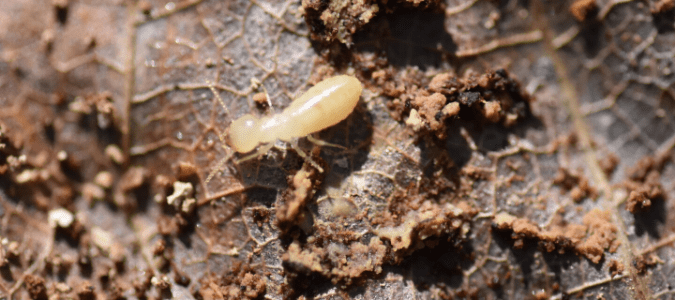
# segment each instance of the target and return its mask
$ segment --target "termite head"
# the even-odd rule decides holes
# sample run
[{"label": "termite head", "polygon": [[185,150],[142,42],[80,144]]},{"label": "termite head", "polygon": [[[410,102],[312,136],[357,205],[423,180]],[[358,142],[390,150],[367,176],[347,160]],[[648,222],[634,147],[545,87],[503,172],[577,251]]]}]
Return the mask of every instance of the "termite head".
[{"label": "termite head", "polygon": [[259,120],[249,113],[232,122],[228,129],[226,136],[227,142],[228,145],[237,152],[242,153],[250,152],[258,146],[259,142],[257,137],[259,136]]}]

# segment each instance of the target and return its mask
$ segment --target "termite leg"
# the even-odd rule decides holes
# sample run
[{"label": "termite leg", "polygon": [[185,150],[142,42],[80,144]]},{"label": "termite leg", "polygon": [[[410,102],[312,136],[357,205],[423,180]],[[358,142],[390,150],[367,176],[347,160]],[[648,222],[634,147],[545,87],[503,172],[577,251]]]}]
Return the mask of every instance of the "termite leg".
[{"label": "termite leg", "polygon": [[274,143],[268,143],[258,147],[258,150],[251,154],[239,159],[235,159],[234,162],[236,164],[258,157],[260,157],[265,154],[269,152],[274,146]]},{"label": "termite leg", "polygon": [[309,163],[313,166],[321,173],[323,173],[323,168],[317,163],[313,160],[301,149],[297,143],[297,140],[293,140],[289,142],[291,146],[305,161]]},{"label": "termite leg", "polygon": [[330,143],[316,138],[312,135],[310,134],[311,135],[307,135],[307,140],[308,140],[313,143],[320,146],[328,146],[337,148],[345,150],[347,150],[347,148],[343,146],[335,144]]}]

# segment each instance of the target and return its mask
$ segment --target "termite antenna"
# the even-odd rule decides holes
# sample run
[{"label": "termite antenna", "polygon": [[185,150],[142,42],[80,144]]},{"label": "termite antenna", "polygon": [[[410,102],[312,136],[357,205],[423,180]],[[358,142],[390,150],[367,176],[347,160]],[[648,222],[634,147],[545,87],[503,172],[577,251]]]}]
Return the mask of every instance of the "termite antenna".
[{"label": "termite antenna", "polygon": [[229,109],[228,109],[223,100],[220,96],[218,92],[215,87],[215,84],[212,82],[208,80],[206,80],[207,85],[221,105],[228,115],[230,115]]},{"label": "termite antenna", "polygon": [[[233,152],[229,151],[227,155],[222,159],[218,163],[216,166],[210,173],[205,181],[206,185],[218,172],[222,170],[223,165],[233,156]],[[228,115],[230,115],[229,109],[228,109],[224,101],[220,96],[218,92],[215,87],[214,83],[208,80],[206,80],[207,85],[223,108]],[[225,144],[225,137],[227,134],[227,130],[218,135],[220,141]],[[223,148],[227,150],[227,146],[223,145]]]},{"label": "termite antenna", "polygon": [[216,166],[210,173],[207,177],[205,181],[205,184],[209,184],[208,183],[217,173],[221,171],[223,166],[226,162],[232,158],[233,154],[233,152],[229,152],[224,158],[220,160]]}]

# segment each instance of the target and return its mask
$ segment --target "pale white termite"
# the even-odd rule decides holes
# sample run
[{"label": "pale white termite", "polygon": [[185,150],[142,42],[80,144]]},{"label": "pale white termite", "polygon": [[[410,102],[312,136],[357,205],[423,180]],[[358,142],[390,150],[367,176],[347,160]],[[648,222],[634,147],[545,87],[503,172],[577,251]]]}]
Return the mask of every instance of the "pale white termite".
[{"label": "pale white termite", "polygon": [[[354,110],[362,92],[361,82],[353,76],[339,75],[321,81],[295,100],[285,109],[280,113],[259,118],[251,114],[247,114],[233,121],[221,137],[230,148],[239,153],[246,153],[251,151],[262,144],[256,152],[237,161],[240,162],[264,154],[272,148],[274,142],[278,140],[288,142],[298,154],[309,162],[321,172],[321,167],[310,159],[297,145],[297,138],[307,137],[310,141],[322,145],[332,145],[312,138],[310,134],[317,132],[334,125],[345,119]],[[206,179],[207,184],[232,155],[228,155],[222,160]],[[211,86],[213,92],[224,107],[226,107],[216,90]]]}]

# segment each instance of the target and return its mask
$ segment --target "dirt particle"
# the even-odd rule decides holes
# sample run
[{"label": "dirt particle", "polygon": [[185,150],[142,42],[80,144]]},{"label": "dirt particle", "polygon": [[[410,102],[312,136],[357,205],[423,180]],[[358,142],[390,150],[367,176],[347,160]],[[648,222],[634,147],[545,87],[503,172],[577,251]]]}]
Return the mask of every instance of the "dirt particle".
[{"label": "dirt particle", "polygon": [[173,269],[174,273],[174,281],[178,284],[182,286],[187,286],[190,284],[191,280],[189,276],[184,272],[180,270],[176,267],[174,265]]},{"label": "dirt particle", "polygon": [[188,162],[180,162],[178,165],[178,176],[177,176],[180,181],[187,181],[191,178],[197,175],[198,171],[197,167],[193,164]]},{"label": "dirt particle", "polygon": [[145,168],[141,167],[132,167],[123,174],[120,181],[119,189],[123,192],[127,192],[141,187],[147,178],[148,172]]},{"label": "dirt particle", "polygon": [[661,171],[665,165],[666,162],[670,159],[670,155],[665,155],[658,157],[650,156],[646,156],[642,158],[632,167],[627,171],[628,176],[631,180],[640,182],[644,182],[648,174],[652,171]]},{"label": "dirt particle", "polygon": [[345,244],[337,242],[332,242],[322,245],[308,245],[303,248],[297,241],[290,244],[287,251],[282,257],[285,267],[304,274],[317,273],[331,279],[333,283],[341,282],[345,284],[350,284],[355,280],[359,279],[367,273],[372,273],[379,274],[382,270],[382,265],[385,261],[387,252],[387,248],[380,239],[375,237],[370,239],[369,245],[356,242]]},{"label": "dirt particle", "polygon": [[57,153],[57,159],[59,163],[61,170],[72,179],[79,181],[83,178],[81,178],[80,170],[82,166],[82,162],[78,159],[73,156],[68,154],[68,152],[62,150]]},{"label": "dirt particle", "polygon": [[66,276],[70,270],[74,262],[73,258],[67,257],[63,257],[59,254],[54,254],[56,255],[51,255],[45,258],[45,270],[50,274],[56,274],[60,276]]},{"label": "dirt particle", "polygon": [[125,157],[118,145],[113,144],[109,144],[105,149],[104,152],[108,158],[109,158],[114,162],[119,165],[121,165],[125,163]]},{"label": "dirt particle", "polygon": [[648,253],[643,255],[637,256],[633,262],[633,264],[637,271],[639,275],[644,275],[650,269],[654,267],[659,263],[664,263],[659,257],[652,253]]},{"label": "dirt particle", "polygon": [[159,239],[155,244],[153,247],[153,248],[152,252],[154,256],[162,256],[164,252],[166,249],[166,243],[164,239]]},{"label": "dirt particle", "polygon": [[408,126],[414,131],[417,132],[424,126],[424,124],[419,114],[416,109],[411,109],[409,116],[405,123]]},{"label": "dirt particle", "polygon": [[276,215],[277,219],[277,224],[282,230],[290,228],[292,226],[302,224],[305,219],[305,207],[306,203],[313,195],[315,191],[313,186],[317,186],[321,183],[315,179],[316,169],[311,167],[307,164],[304,164],[302,169],[297,172],[292,178],[289,183],[290,189],[277,205],[277,211]]},{"label": "dirt particle", "polygon": [[608,266],[609,270],[609,271],[612,277],[619,276],[617,275],[622,275],[624,271],[624,264],[614,259],[613,259],[611,260],[610,261]]},{"label": "dirt particle", "polygon": [[654,158],[650,156],[641,159],[634,167],[629,170],[629,178],[622,183],[623,187],[630,192],[626,204],[626,209],[632,213],[636,213],[648,211],[655,201],[662,201],[665,193],[661,184],[661,171],[665,163],[665,158]]},{"label": "dirt particle", "polygon": [[486,119],[487,119],[494,123],[498,122],[501,117],[500,115],[501,111],[501,106],[499,102],[497,101],[489,101],[484,104],[484,108],[485,112],[484,112]]},{"label": "dirt particle", "polygon": [[646,191],[631,191],[626,204],[626,210],[634,214],[641,211],[648,211],[651,206],[650,194]]},{"label": "dirt particle", "polygon": [[373,18],[379,10],[378,4],[373,1],[363,0],[352,1],[348,0],[303,0],[302,4],[305,20],[311,32],[310,36],[312,40],[323,42],[331,42],[336,40],[348,46],[352,44],[352,35],[359,29]]},{"label": "dirt particle", "polygon": [[266,289],[266,284],[264,279],[258,274],[246,273],[242,281],[241,282],[241,286],[244,290],[243,291],[244,296],[248,298],[252,299],[256,298],[264,293]]},{"label": "dirt particle", "polygon": [[[447,118],[457,116],[469,119],[473,122],[484,123],[500,123],[505,126],[512,126],[529,115],[529,102],[533,100],[520,86],[519,82],[509,76],[504,69],[477,75],[469,73],[462,79],[451,73],[443,73],[435,75],[427,84],[425,78],[412,74],[399,75],[407,77],[387,79],[403,82],[403,84],[387,81],[382,83],[384,96],[397,97],[386,105],[392,110],[392,117],[400,121],[407,111],[417,110],[426,127],[439,138],[444,138]],[[389,93],[387,87],[397,87],[396,93]],[[417,116],[412,116],[414,121]],[[429,87],[420,88],[426,85]]]},{"label": "dirt particle", "polygon": [[570,190],[578,184],[580,180],[579,176],[571,173],[568,169],[560,167],[557,172],[553,180],[553,183],[562,186],[566,190]]},{"label": "dirt particle", "polygon": [[612,222],[610,212],[593,209],[583,217],[583,223],[588,227],[588,235],[586,240],[577,246],[577,250],[582,254],[595,263],[599,263],[603,255],[604,250],[606,249],[614,253],[620,244],[616,238],[618,228]]},{"label": "dirt particle", "polygon": [[60,282],[59,282],[54,285],[55,290],[59,293],[66,294],[64,293],[69,293],[72,289],[70,286],[64,283]]},{"label": "dirt particle", "polygon": [[513,234],[510,236],[515,240],[514,248],[524,247],[524,238],[539,240],[545,251],[550,252],[556,250],[573,249],[576,253],[584,256],[594,263],[599,263],[603,256],[605,250],[611,252],[615,252],[619,246],[619,242],[616,238],[617,228],[611,221],[610,213],[594,209],[585,215],[583,219],[583,225],[574,224],[570,224],[560,221],[560,224],[554,224],[549,230],[542,230],[537,225],[526,219],[518,218],[505,213],[498,214],[493,220],[494,227],[499,230],[510,230]]},{"label": "dirt particle", "polygon": [[595,14],[598,8],[596,0],[576,0],[570,7],[570,11],[573,16],[579,21],[584,21],[590,16]]},{"label": "dirt particle", "polygon": [[55,16],[57,21],[62,25],[63,25],[67,22],[69,9],[69,0],[52,0],[52,4],[55,10]]},{"label": "dirt particle", "polygon": [[654,14],[660,14],[664,13],[669,12],[675,9],[675,0],[660,0],[653,3],[653,7],[651,8],[651,12]]},{"label": "dirt particle", "polygon": [[343,218],[347,218],[354,215],[357,211],[357,209],[353,203],[348,199],[344,198],[335,198],[337,199],[332,199],[330,207],[332,215]]},{"label": "dirt particle", "polygon": [[85,280],[78,288],[76,293],[78,296],[80,300],[92,300],[96,299],[96,296],[94,292],[95,290],[94,286],[89,282]]},{"label": "dirt particle", "polygon": [[137,6],[144,15],[149,16],[152,11],[152,4],[148,1],[146,0],[142,0],[138,2],[138,6]]},{"label": "dirt particle", "polygon": [[425,124],[429,126],[432,131],[437,131],[442,127],[440,122],[436,118],[437,112],[441,111],[446,104],[447,99],[443,94],[439,93],[435,93],[430,95],[420,95],[415,98],[411,103],[416,106],[419,111],[419,115],[425,122]]},{"label": "dirt particle", "polygon": [[418,210],[409,210],[401,219],[401,223],[395,226],[389,225],[380,226],[374,231],[379,237],[390,242],[393,250],[397,255],[397,260],[411,253],[416,250],[424,247],[424,241],[432,237],[445,236],[454,236],[459,240],[463,239],[469,229],[469,225],[465,220],[468,213],[458,207],[449,204],[443,205],[434,204],[426,200]]},{"label": "dirt particle", "polygon": [[[96,109],[97,115],[96,115],[99,128],[104,129],[108,129],[112,125],[113,125],[117,117],[117,113],[112,99],[112,93],[108,92],[104,92],[92,96],[90,101],[92,102]],[[88,42],[89,46],[96,44],[95,40],[93,40]]]},{"label": "dirt particle", "polygon": [[41,277],[34,275],[29,274],[25,276],[24,281],[30,297],[32,299],[48,299],[47,294],[47,290],[45,284],[45,280]]},{"label": "dirt particle", "polygon": [[105,252],[109,252],[114,242],[114,236],[107,231],[97,226],[93,226],[90,230],[91,241],[98,247]]},{"label": "dirt particle", "polygon": [[442,110],[441,113],[447,117],[449,117],[455,116],[459,113],[460,109],[460,106],[458,102],[450,102],[452,103],[448,103]]},{"label": "dirt particle", "polygon": [[166,203],[171,206],[172,206],[178,211],[182,211],[187,214],[189,214],[193,211],[195,207],[196,201],[193,197],[194,191],[192,184],[188,182],[183,182],[177,181],[173,183],[173,193],[166,198]]},{"label": "dirt particle", "polygon": [[[99,128],[104,130],[110,128],[116,120],[117,116],[117,112],[114,105],[111,92],[106,91],[98,94],[88,95],[85,97],[76,97],[68,106],[69,110],[78,113],[85,115],[91,114],[95,112],[96,121]],[[91,49],[97,44],[94,38],[90,37],[90,39],[85,41],[87,47]]]},{"label": "dirt particle", "polygon": [[429,90],[433,92],[437,92],[447,94],[453,93],[457,91],[459,87],[459,83],[456,78],[454,74],[446,73],[442,73],[433,77],[429,85]]},{"label": "dirt particle", "polygon": [[125,297],[124,296],[125,290],[121,287],[119,283],[115,281],[111,283],[109,287],[107,289],[107,297],[108,299],[119,300],[124,300],[127,298]]},{"label": "dirt particle", "polygon": [[136,296],[139,298],[142,298],[146,296],[146,292],[151,288],[151,280],[153,277],[153,272],[149,270],[146,270],[142,272],[133,280],[132,284],[134,288]]},{"label": "dirt particle", "polygon": [[177,222],[176,218],[165,216],[164,215],[157,218],[157,227],[158,231],[161,235],[166,237],[167,236],[176,235],[180,230],[179,225]]},{"label": "dirt particle", "polygon": [[165,275],[161,276],[153,276],[151,279],[151,284],[160,290],[166,290],[170,288],[171,286],[170,279]]},{"label": "dirt particle", "polygon": [[114,179],[113,175],[110,172],[106,171],[102,171],[98,173],[97,173],[95,177],[94,178],[94,183],[103,188],[109,189],[107,188],[109,188],[113,185]]},{"label": "dirt particle", "polygon": [[18,184],[32,183],[36,183],[43,182],[49,179],[49,172],[45,170],[27,169],[16,175],[15,179],[14,181]]},{"label": "dirt particle", "polygon": [[103,200],[105,197],[105,190],[99,186],[94,184],[90,183],[87,182],[82,185],[81,192],[83,197],[90,205],[92,204],[94,200]]},{"label": "dirt particle", "polygon": [[543,300],[550,299],[550,296],[545,290],[541,289],[541,290],[534,292],[532,292],[534,299],[539,300]]},{"label": "dirt particle", "polygon": [[0,269],[5,267],[8,266],[9,261],[8,257],[7,253],[8,254],[4,244],[0,244]]},{"label": "dirt particle", "polygon": [[[21,251],[21,247],[19,242],[15,241],[12,241],[7,244],[7,250],[8,258],[14,260],[19,259],[20,257]],[[3,238],[3,245],[4,243],[5,242]]]},{"label": "dirt particle", "polygon": [[52,209],[54,210],[49,211],[48,216],[48,222],[52,228],[56,228],[57,226],[61,228],[66,228],[70,227],[73,223],[75,219],[74,215],[68,210],[62,208]]},{"label": "dirt particle", "polygon": [[74,100],[69,103],[68,107],[70,111],[82,114],[88,114],[92,112],[92,108],[86,101],[84,97],[77,96]]},{"label": "dirt particle", "polygon": [[113,200],[116,206],[129,214],[134,213],[138,206],[139,197],[144,197],[144,191],[147,187],[146,183],[149,176],[148,170],[143,167],[131,167],[121,177],[118,185],[117,185],[113,194]]},{"label": "dirt particle", "polygon": [[564,191],[570,191],[570,196],[575,202],[579,202],[586,198],[591,198],[593,199],[597,197],[597,191],[590,185],[588,181],[583,175],[579,174],[575,174],[571,172],[567,169],[561,167],[558,170],[553,180],[553,183],[561,186]]},{"label": "dirt particle", "polygon": [[263,225],[264,224],[269,222],[270,215],[270,211],[266,208],[262,207],[256,207],[252,209],[252,213],[253,219],[256,224],[258,227],[262,227]]},{"label": "dirt particle", "polygon": [[252,98],[255,103],[260,106],[263,107],[267,105],[267,99],[268,99],[266,94],[262,92],[261,92],[253,95]]},{"label": "dirt particle", "polygon": [[197,293],[202,299],[258,299],[263,298],[267,290],[266,278],[259,274],[249,266],[239,263],[235,263],[227,272],[224,276],[217,276],[211,273],[203,277],[200,281],[201,287]]},{"label": "dirt particle", "polygon": [[110,251],[108,254],[108,256],[112,261],[115,265],[116,268],[119,273],[123,272],[125,269],[124,264],[126,260],[126,251],[122,244],[118,243],[114,243],[111,247]]},{"label": "dirt particle", "polygon": [[613,153],[609,153],[603,157],[599,162],[600,167],[607,177],[611,176],[618,165],[619,161],[619,157],[615,154]]}]

